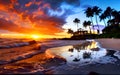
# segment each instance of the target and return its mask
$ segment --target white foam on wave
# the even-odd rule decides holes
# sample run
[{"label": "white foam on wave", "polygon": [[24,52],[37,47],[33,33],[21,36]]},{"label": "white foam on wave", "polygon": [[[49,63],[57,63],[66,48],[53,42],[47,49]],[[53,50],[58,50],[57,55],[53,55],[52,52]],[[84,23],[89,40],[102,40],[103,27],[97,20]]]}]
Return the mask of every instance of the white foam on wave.
[{"label": "white foam on wave", "polygon": [[96,40],[92,39],[86,39],[86,41],[87,41],[91,42]]},{"label": "white foam on wave", "polygon": [[116,51],[114,54],[114,56],[117,56],[120,60],[120,51]]},{"label": "white foam on wave", "polygon": [[27,58],[28,58],[41,52],[39,51],[29,51],[31,52],[24,53],[20,55],[16,56],[13,58],[9,60],[0,60],[0,64],[3,65],[1,64],[5,64],[17,61]]},{"label": "white foam on wave", "polygon": [[0,48],[8,48],[19,47],[24,46],[28,46],[30,44],[27,42],[22,42],[20,43],[15,43],[7,45],[0,46]]}]

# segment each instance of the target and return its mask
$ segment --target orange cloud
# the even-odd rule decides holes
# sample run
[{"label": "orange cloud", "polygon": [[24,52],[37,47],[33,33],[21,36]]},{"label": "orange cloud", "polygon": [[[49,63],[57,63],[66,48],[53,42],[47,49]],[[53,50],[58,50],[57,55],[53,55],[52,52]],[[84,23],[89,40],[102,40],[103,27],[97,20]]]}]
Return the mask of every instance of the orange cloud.
[{"label": "orange cloud", "polygon": [[[0,29],[5,30],[9,30],[7,31],[13,32],[29,34],[40,34],[55,35],[53,34],[63,32],[62,26],[65,22],[65,21],[64,17],[52,16],[50,15],[49,10],[52,10],[53,5],[52,5],[48,2],[44,2],[44,0],[38,0],[40,1],[35,0],[33,1],[31,0],[25,3],[21,1],[21,2],[17,0],[0,0],[0,13],[2,12],[4,13],[0,14]],[[57,6],[59,4],[58,2]]]},{"label": "orange cloud", "polygon": [[33,3],[34,2],[30,2],[24,5],[27,7],[28,7],[32,5]]}]

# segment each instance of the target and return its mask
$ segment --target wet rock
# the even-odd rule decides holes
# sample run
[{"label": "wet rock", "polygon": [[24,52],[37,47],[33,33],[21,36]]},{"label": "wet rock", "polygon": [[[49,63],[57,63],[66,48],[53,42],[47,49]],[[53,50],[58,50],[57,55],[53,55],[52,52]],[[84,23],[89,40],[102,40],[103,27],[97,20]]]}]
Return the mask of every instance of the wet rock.
[{"label": "wet rock", "polygon": [[41,49],[41,45],[39,44],[38,44],[31,50],[40,50]]},{"label": "wet rock", "polygon": [[99,73],[91,71],[91,72],[88,73],[88,75],[101,75]]},{"label": "wet rock", "polygon": [[95,51],[99,51],[101,49],[97,47],[98,48],[93,48],[90,50]]},{"label": "wet rock", "polygon": [[114,50],[107,50],[107,52],[106,56],[111,55],[109,56],[113,56],[116,51]]},{"label": "wet rock", "polygon": [[62,58],[56,57],[52,58],[48,61],[55,62],[57,63],[58,62],[66,62],[66,60]]},{"label": "wet rock", "polygon": [[81,60],[77,58],[76,58],[72,61],[77,62]]},{"label": "wet rock", "polygon": [[72,52],[73,52],[73,50],[75,49],[71,48],[67,51]]},{"label": "wet rock", "polygon": [[83,58],[86,59],[87,58],[91,58],[91,53],[89,52],[84,52],[83,54]]},{"label": "wet rock", "polygon": [[63,58],[58,57],[54,57],[54,58],[47,59],[46,61],[47,62],[40,65],[45,68],[49,68],[55,66],[59,66],[65,64],[66,64],[67,61]]},{"label": "wet rock", "polygon": [[38,43],[34,40],[33,40],[28,42],[30,45]]}]

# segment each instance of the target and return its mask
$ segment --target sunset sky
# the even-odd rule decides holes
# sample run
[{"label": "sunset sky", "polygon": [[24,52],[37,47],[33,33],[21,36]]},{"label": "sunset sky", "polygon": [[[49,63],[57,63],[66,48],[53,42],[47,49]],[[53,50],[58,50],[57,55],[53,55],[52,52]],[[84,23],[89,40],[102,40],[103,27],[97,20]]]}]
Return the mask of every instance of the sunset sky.
[{"label": "sunset sky", "polygon": [[[88,20],[88,17],[87,19],[84,13],[84,10],[88,7],[97,6],[104,10],[109,6],[119,11],[120,9],[120,4],[119,6],[120,0],[0,0],[0,34],[4,35],[7,34],[20,34],[35,35],[39,35],[42,37],[40,38],[47,37],[45,38],[60,37],[65,37],[69,36],[65,33],[66,31],[66,29],[70,28],[74,30],[76,29],[76,27],[73,22],[74,18],[78,18],[81,20],[81,24],[80,22],[79,27],[82,27],[82,23],[84,20]],[[101,22],[100,23],[101,25],[105,25]]]}]

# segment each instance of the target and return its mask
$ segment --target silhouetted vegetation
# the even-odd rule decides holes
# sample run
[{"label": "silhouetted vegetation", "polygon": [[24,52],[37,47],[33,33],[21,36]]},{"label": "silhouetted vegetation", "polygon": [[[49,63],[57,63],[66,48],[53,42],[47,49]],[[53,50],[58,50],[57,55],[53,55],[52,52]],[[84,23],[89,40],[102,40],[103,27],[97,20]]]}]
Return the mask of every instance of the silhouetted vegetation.
[{"label": "silhouetted vegetation", "polygon": [[77,18],[76,18],[72,21],[77,25],[77,29],[78,29],[78,25],[80,22],[81,21]]},{"label": "silhouetted vegetation", "polygon": [[[82,23],[85,28],[89,27],[89,30],[85,30],[81,28],[78,28],[78,23],[79,25],[80,21],[78,18],[76,18],[72,21],[77,25],[77,31],[73,31],[72,29],[68,29],[68,33],[72,35],[70,39],[74,39],[76,40],[83,39],[81,40],[88,39],[103,38],[120,38],[120,11],[118,11],[114,9],[110,8],[112,7],[107,7],[106,10],[102,11],[102,9],[96,6],[92,6],[94,7],[88,7],[85,11],[85,13],[86,17],[90,18],[91,21],[87,20],[89,21],[85,21]],[[101,22],[103,20],[105,27],[102,31],[102,32],[100,35],[100,30],[98,18],[99,18]],[[96,21],[97,29],[97,34],[95,34],[95,33],[94,29],[95,30],[93,22],[93,19],[91,18],[95,17]],[[64,39],[66,39],[65,37]]]}]

